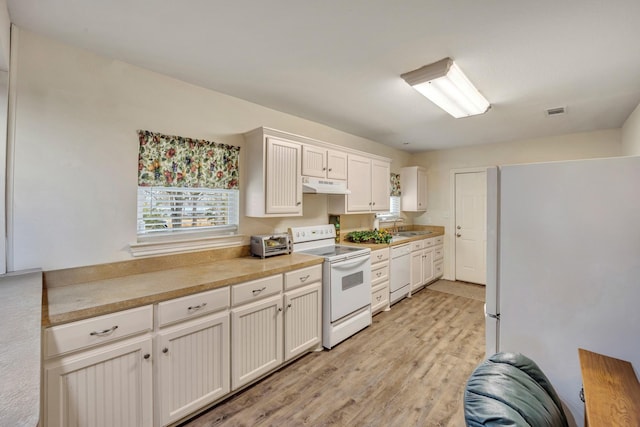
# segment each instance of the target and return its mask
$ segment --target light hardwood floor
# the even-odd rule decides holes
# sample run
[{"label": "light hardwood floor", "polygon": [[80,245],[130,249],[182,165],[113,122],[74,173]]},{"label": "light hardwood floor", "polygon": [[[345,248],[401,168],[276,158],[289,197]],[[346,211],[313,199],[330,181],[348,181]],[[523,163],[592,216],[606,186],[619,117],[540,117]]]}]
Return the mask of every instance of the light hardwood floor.
[{"label": "light hardwood floor", "polygon": [[187,427],[236,426],[464,426],[462,411],[462,394],[467,378],[484,356],[484,322],[482,301],[426,288],[413,296],[394,305],[390,311],[378,314],[373,319],[373,325],[330,350],[309,354],[183,425]]}]

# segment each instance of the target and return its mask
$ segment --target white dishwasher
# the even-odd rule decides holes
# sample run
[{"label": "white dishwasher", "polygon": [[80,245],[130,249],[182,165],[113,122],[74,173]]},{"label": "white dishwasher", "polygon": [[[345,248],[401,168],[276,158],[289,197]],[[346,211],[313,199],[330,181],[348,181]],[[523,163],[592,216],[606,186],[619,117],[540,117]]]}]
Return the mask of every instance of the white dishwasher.
[{"label": "white dishwasher", "polygon": [[391,247],[390,276],[390,305],[407,296],[410,291],[410,257],[411,249],[410,244],[404,244]]}]

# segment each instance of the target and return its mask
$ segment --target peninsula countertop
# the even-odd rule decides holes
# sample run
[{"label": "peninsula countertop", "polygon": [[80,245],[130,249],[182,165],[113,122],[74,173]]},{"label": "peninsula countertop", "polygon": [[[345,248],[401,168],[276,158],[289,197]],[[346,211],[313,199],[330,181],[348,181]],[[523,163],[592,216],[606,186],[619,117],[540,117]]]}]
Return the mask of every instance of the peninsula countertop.
[{"label": "peninsula countertop", "polygon": [[43,307],[42,326],[47,327],[159,302],[217,288],[261,278],[323,263],[323,258],[310,255],[293,253],[289,255],[282,255],[262,259],[248,256],[200,264],[144,273],[49,288],[44,288],[45,295]]},{"label": "peninsula countertop", "polygon": [[0,376],[2,383],[0,390],[0,426],[38,426],[40,410],[41,322],[42,298],[42,271],[35,271],[10,273],[0,276],[0,321],[2,325],[0,329]]}]

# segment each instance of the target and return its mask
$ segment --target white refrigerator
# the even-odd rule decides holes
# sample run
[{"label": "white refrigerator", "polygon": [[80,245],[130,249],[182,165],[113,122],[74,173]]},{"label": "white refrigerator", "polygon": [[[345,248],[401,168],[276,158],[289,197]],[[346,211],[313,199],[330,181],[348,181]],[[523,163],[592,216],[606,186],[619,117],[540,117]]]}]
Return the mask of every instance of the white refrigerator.
[{"label": "white refrigerator", "polygon": [[487,260],[486,315],[487,355],[502,351],[520,352],[534,360],[549,378],[564,404],[572,425],[582,426],[584,405],[578,396],[582,386],[578,355],[578,347],[630,361],[640,375],[640,156],[601,159],[489,167],[487,174]]}]

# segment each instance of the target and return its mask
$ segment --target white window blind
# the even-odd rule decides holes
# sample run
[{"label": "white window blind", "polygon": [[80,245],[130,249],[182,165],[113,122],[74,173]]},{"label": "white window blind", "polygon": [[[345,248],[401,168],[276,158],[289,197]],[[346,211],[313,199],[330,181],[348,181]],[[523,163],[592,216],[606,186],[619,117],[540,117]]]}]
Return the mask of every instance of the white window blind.
[{"label": "white window blind", "polygon": [[137,218],[137,232],[139,237],[159,235],[172,235],[182,232],[208,230],[213,234],[227,235],[237,233],[239,218],[239,190],[200,188],[161,187],[152,187],[138,186]]},{"label": "white window blind", "polygon": [[401,202],[401,196],[390,196],[390,212],[381,212],[376,214],[376,217],[384,221],[392,221],[400,218]]}]

